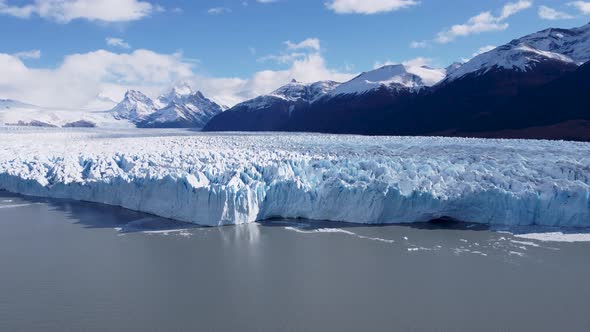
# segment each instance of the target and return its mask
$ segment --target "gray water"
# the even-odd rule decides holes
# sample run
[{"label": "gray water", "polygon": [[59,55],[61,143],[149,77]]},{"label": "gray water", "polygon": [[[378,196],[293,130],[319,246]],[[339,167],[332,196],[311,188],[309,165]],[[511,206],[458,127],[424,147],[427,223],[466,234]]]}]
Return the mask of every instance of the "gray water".
[{"label": "gray water", "polygon": [[182,330],[219,331],[583,331],[590,331],[590,243],[548,243],[518,239],[509,234],[494,232],[480,226],[455,224],[371,227],[307,221],[275,221],[259,224],[218,228],[200,228],[121,209],[88,203],[32,199],[0,192],[0,331],[178,331]]}]

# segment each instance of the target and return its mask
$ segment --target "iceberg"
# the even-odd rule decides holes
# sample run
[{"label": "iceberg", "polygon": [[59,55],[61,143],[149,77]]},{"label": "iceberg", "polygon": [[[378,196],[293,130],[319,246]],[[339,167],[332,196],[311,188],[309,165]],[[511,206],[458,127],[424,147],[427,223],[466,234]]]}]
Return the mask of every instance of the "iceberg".
[{"label": "iceberg", "polygon": [[345,135],[244,133],[198,133],[185,130],[93,129],[20,129],[0,128],[0,189],[25,195],[79,200],[114,205],[181,221],[210,226],[250,223],[277,217],[376,224],[423,222],[442,217],[471,222],[496,225],[534,225],[580,227],[590,226],[590,144],[562,141],[502,140],[423,137],[369,137]]}]

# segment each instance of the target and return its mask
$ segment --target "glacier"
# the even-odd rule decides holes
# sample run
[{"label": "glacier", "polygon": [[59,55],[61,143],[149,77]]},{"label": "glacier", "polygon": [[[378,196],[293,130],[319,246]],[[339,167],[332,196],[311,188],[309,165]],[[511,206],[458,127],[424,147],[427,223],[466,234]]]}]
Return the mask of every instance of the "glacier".
[{"label": "glacier", "polygon": [[246,133],[199,133],[188,130],[0,128],[0,189],[25,195],[79,200],[113,205],[177,220],[209,226],[250,223],[278,217],[374,224],[422,222],[445,216],[462,221],[496,225],[534,225],[580,227],[590,226],[590,144],[580,142],[417,137],[369,137],[345,135]]}]

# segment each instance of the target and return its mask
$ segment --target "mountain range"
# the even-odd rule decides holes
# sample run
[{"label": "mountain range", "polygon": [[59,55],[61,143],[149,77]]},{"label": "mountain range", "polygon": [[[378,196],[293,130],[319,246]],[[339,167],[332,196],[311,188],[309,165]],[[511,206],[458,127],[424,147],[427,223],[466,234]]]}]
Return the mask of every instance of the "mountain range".
[{"label": "mountain range", "polygon": [[178,85],[165,94],[153,100],[141,92],[132,90],[126,93],[124,99],[111,110],[99,112],[79,112],[48,109],[11,100],[0,99],[0,123],[11,125],[83,127],[197,128],[206,131],[285,131],[339,133],[373,135],[423,135],[590,140],[590,113],[585,96],[590,87],[590,24],[578,28],[568,29],[551,28],[519,38],[479,55],[463,63],[455,63],[445,69],[437,69],[426,66],[388,65],[360,74],[347,82],[322,81],[309,84],[294,80],[272,92],[240,103],[228,109],[207,98],[200,92],[194,92],[188,84]]},{"label": "mountain range", "polygon": [[201,92],[193,92],[188,84],[183,83],[174,87],[167,93],[153,100],[141,92],[133,90],[127,91],[123,100],[110,110],[101,111],[68,110],[47,108],[7,99],[0,99],[0,124],[12,126],[59,127],[76,127],[163,128],[191,128],[202,129],[211,118],[227,109],[205,97]]},{"label": "mountain range", "polygon": [[123,101],[113,108],[111,112],[116,119],[124,119],[130,121],[140,128],[203,128],[211,118],[223,112],[227,107],[221,106],[207,98],[200,92],[193,92],[188,84],[184,83],[175,87],[167,94],[161,96],[155,101],[138,91],[131,90],[126,93]]},{"label": "mountain range", "polygon": [[589,65],[590,55],[590,25],[572,29],[547,29],[512,41],[461,64],[454,64],[444,70],[402,65],[385,66],[362,74],[343,84],[332,83],[312,99],[303,95],[299,98],[285,98],[295,90],[305,90],[323,82],[306,85],[293,82],[268,95],[244,102],[213,118],[205,127],[205,131],[298,131],[379,135],[429,135],[590,140],[590,110],[586,105],[585,91],[590,85]]}]

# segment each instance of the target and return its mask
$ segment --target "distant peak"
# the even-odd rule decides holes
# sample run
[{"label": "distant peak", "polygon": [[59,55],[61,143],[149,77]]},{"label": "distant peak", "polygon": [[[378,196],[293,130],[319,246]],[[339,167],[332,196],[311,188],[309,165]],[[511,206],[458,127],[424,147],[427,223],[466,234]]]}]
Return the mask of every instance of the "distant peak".
[{"label": "distant peak", "polygon": [[289,82],[292,83],[300,83],[295,79],[293,79]]},{"label": "distant peak", "polygon": [[184,82],[181,83],[176,85],[172,88],[170,94],[173,95],[185,96],[193,94],[193,91],[191,87],[188,83]]},{"label": "distant peak", "polygon": [[125,94],[125,98],[128,99],[135,99],[140,98],[142,99],[148,97],[141,92],[136,90],[128,90]]}]

